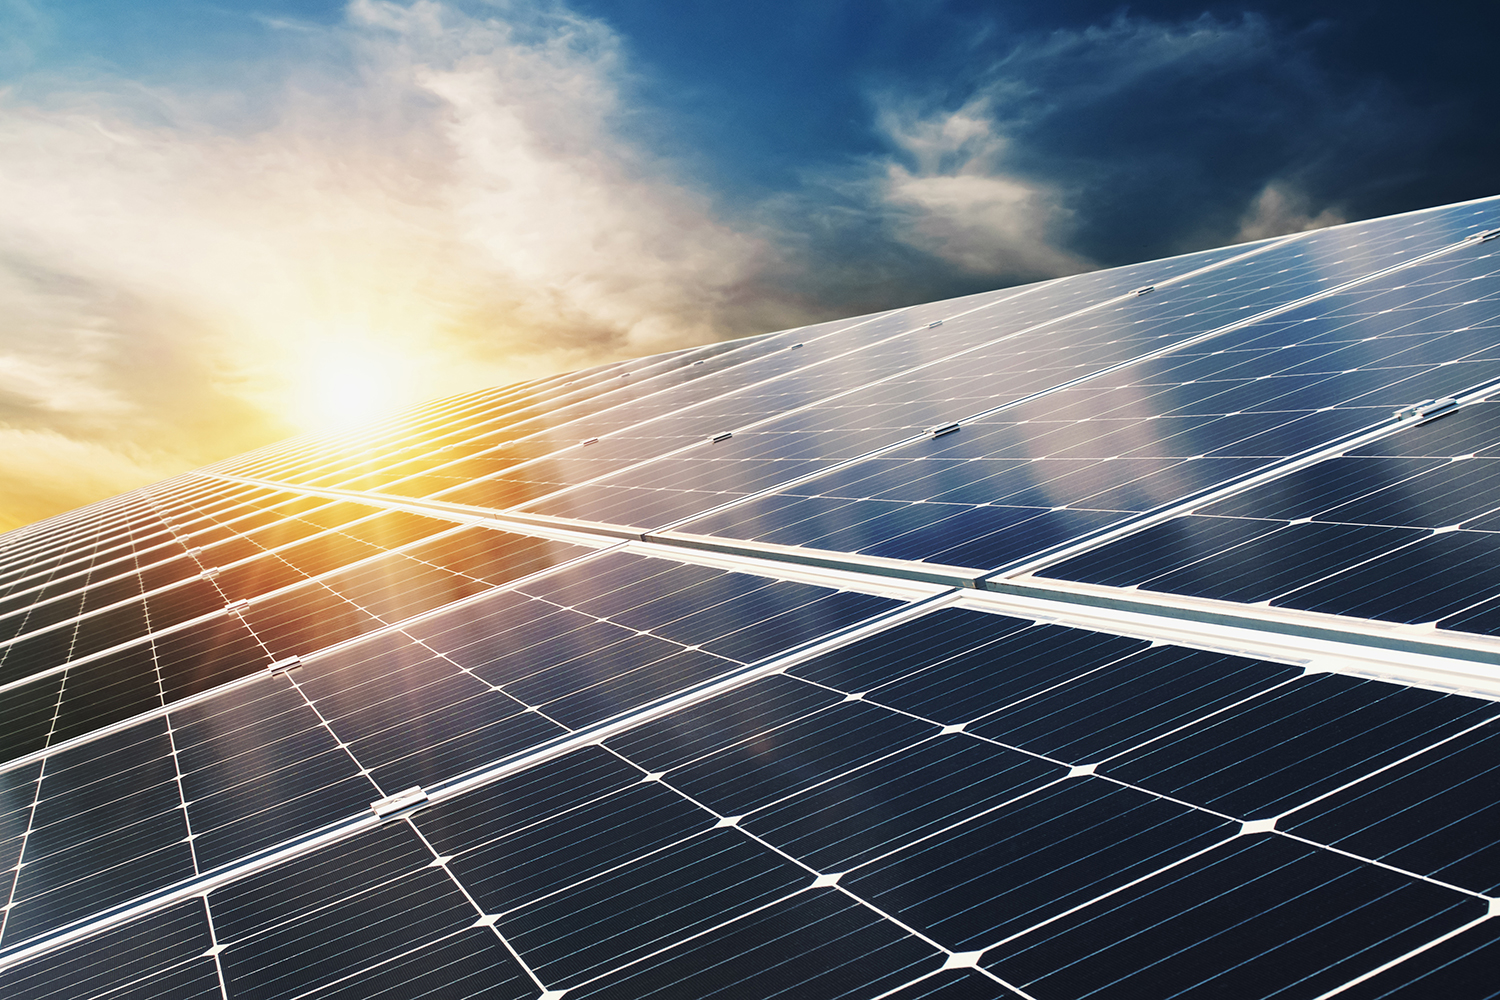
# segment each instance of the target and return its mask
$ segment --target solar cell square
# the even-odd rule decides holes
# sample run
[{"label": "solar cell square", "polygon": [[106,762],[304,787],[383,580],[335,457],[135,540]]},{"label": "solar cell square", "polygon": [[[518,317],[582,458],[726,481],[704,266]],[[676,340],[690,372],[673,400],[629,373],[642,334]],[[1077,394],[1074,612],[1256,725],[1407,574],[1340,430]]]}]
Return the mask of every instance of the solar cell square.
[{"label": "solar cell square", "polygon": [[919,669],[992,644],[1033,624],[1028,620],[958,608],[944,608],[836,648],[788,668],[789,674],[851,693],[865,691]]},{"label": "solar cell square", "polygon": [[967,726],[966,731],[1057,760],[1078,764],[1096,763],[1163,733],[1192,722],[1299,676],[1301,668],[1247,658],[1161,645],[1127,657],[1014,704]]},{"label": "solar cell square", "polygon": [[[1500,593],[1500,534],[1460,530],[1434,534],[1383,555],[1381,559],[1360,563],[1336,575],[1275,600],[1278,606],[1410,623],[1444,620],[1444,626],[1477,632],[1483,619],[1470,619],[1454,613]],[[1420,587],[1405,586],[1411,581],[1423,581]]]},{"label": "solar cell square", "polygon": [[722,675],[737,667],[737,663],[697,649],[687,649],[630,670],[629,661],[608,663],[609,677],[588,684],[592,677],[575,677],[572,681],[573,690],[540,704],[542,713],[571,729],[579,729],[618,716]]},{"label": "solar cell square", "polygon": [[305,574],[274,555],[267,554],[242,563],[222,568],[213,578],[214,584],[223,596],[226,603],[242,600],[249,600],[286,587],[301,583],[307,579]]},{"label": "solar cell square", "polygon": [[1353,1000],[1422,1000],[1429,997],[1460,997],[1488,1000],[1500,994],[1500,986],[1495,983],[1493,973],[1495,960],[1500,956],[1500,923],[1488,920],[1406,959],[1393,967],[1348,988],[1341,995]]},{"label": "solar cell square", "polygon": [[656,951],[665,945],[749,912],[812,883],[808,872],[731,829],[713,829],[503,915],[496,925],[549,986],[566,988]]},{"label": "solar cell square", "polygon": [[264,667],[271,657],[238,615],[222,615],[164,634],[155,634],[152,640],[160,673],[164,697],[167,703],[206,691],[223,683],[246,676]]},{"label": "solar cell square", "polygon": [[1081,675],[1149,646],[1146,641],[1054,625],[1039,625],[1014,634],[993,645],[945,661],[869,691],[867,700],[949,725],[964,724],[1042,690]]},{"label": "solar cell square", "polygon": [[[507,831],[473,830],[472,839],[449,839],[456,856],[449,865],[488,913],[507,913],[530,902],[617,870],[698,836],[711,828],[716,818],[657,783],[642,783],[638,773],[632,785],[590,800],[575,796],[547,821],[536,822]],[[555,935],[566,934],[567,926],[554,928]],[[545,936],[539,925],[533,925],[539,935]],[[418,826],[427,826],[419,816]]]},{"label": "solar cell square", "polygon": [[1491,722],[1440,744],[1309,805],[1279,822],[1278,829],[1473,891],[1491,894],[1500,886],[1500,846],[1495,835],[1500,808],[1493,795],[1495,753],[1500,727]]},{"label": "solar cell square", "polygon": [[38,751],[48,743],[63,678],[60,674],[38,679],[7,691],[0,703],[0,762],[7,761]]},{"label": "solar cell square", "polygon": [[1050,785],[1021,800],[870,863],[846,875],[839,884],[955,951],[981,950],[1157,870],[1167,867],[1238,834],[1238,823],[1090,776]]},{"label": "solar cell square", "polygon": [[291,997],[460,931],[474,922],[475,913],[456,885],[438,868],[424,867],[372,889],[340,899],[330,899],[301,919],[293,919],[250,938],[228,939],[220,959],[230,994],[270,998]]},{"label": "solar cell square", "polygon": [[830,1000],[850,996],[877,997],[920,974],[940,968],[944,957],[932,947],[830,888],[806,891],[687,940],[677,946],[570,990],[568,996],[602,1000],[630,1000],[649,992],[665,1000],[701,1000],[732,997],[738,1000],[770,1000],[793,993],[808,1000]]},{"label": "solar cell square", "polygon": [[938,733],[939,727],[868,704],[850,701],[790,722],[668,771],[666,782],[723,815],[741,815],[822,780],[910,746]]},{"label": "solar cell square", "polygon": [[327,646],[377,629],[382,624],[371,615],[319,584],[311,582],[300,587],[253,604],[241,613],[247,624],[275,658],[306,655]]},{"label": "solar cell square", "polygon": [[1240,705],[1121,755],[1099,769],[1101,773],[1245,819],[1275,817],[1376,769],[1441,740],[1497,713],[1492,702],[1333,674],[1313,674],[1268,691]]},{"label": "solar cell square", "polygon": [[708,700],[675,711],[635,727],[609,741],[609,745],[650,772],[662,772],[716,752],[842,701],[842,695],[781,675],[772,675]]},{"label": "solar cell square", "polygon": [[993,808],[1065,775],[1068,769],[959,734],[944,735],[854,769],[750,814],[740,825],[818,872],[843,872],[936,831]]},{"label": "solar cell square", "polygon": [[489,1000],[533,1000],[539,991],[500,939],[488,927],[464,930],[394,958],[390,958],[320,989],[316,995],[320,1000],[373,1000],[435,995],[446,1000],[467,1000],[471,997],[483,997]]},{"label": "solar cell square", "polygon": [[1283,997],[1293,1000],[1317,997],[1482,914],[1482,901],[1406,876],[1273,835],[1237,839],[992,950],[983,958],[986,967],[1035,996],[1078,996],[1094,990],[1174,997]]},{"label": "solar cell square", "polygon": [[[1319,522],[1288,524],[1278,527],[1272,522],[1258,521],[1239,530],[1253,537],[1229,551],[1228,558],[1199,559],[1181,568],[1155,576],[1141,583],[1143,589],[1250,603],[1277,598],[1319,580],[1423,540],[1429,533],[1419,529],[1323,523]],[[1301,605],[1301,598],[1277,599],[1275,604]]]},{"label": "solar cell square", "polygon": [[[432,713],[402,728],[376,734],[352,744],[350,750],[357,760],[371,771],[371,777],[387,794],[417,785],[427,786],[526,751],[554,737],[564,735],[568,730],[535,712],[518,711],[510,715],[496,709],[496,700],[471,699],[449,710]],[[506,703],[500,695],[495,696],[501,706]]]},{"label": "solar cell square", "polygon": [[73,665],[66,671],[49,742],[54,744],[86,734],[102,726],[160,707],[162,698],[155,660],[150,643],[142,643],[89,662]]},{"label": "solar cell square", "polygon": [[153,996],[192,997],[201,995],[197,987],[203,966],[209,970],[214,995],[221,987],[211,959],[201,958],[213,943],[202,899],[189,899],[111,930],[71,944],[47,956],[0,971],[0,990],[14,1000],[52,1000],[60,996]]}]

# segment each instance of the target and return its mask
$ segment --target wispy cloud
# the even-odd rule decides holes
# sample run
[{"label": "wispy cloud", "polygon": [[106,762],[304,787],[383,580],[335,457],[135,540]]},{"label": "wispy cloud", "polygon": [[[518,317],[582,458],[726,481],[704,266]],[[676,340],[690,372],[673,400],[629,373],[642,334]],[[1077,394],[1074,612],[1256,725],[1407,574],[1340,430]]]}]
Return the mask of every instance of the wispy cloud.
[{"label": "wispy cloud", "polygon": [[[617,39],[607,27],[557,6],[515,4],[478,18],[429,0],[409,4],[356,0],[338,27],[286,26],[288,55],[246,95],[223,89],[149,87],[107,78],[31,100],[0,94],[0,418],[25,444],[6,448],[7,480],[79,482],[80,496],[112,491],[273,438],[317,417],[342,357],[385,366],[393,395],[403,401],[522,378],[549,370],[708,340],[725,332],[722,314],[754,269],[763,241],[717,221],[707,198],[628,136],[630,78]],[[0,522],[25,523],[43,505],[12,502]],[[34,445],[54,437],[71,443],[60,449]]]},{"label": "wispy cloud", "polygon": [[910,102],[900,104],[888,97],[882,99],[878,121],[895,154],[877,163],[871,180],[872,194],[887,215],[893,234],[901,241],[970,272],[1012,279],[1040,278],[1087,269],[1089,262],[1062,248],[1068,216],[1060,193],[1043,179],[1019,176],[1008,165],[1009,140],[995,116],[992,95],[982,92],[954,111],[924,112]]},{"label": "wispy cloud", "polygon": [[977,273],[1038,275],[1076,268],[1089,258],[1110,264],[1342,220],[1339,194],[1349,194],[1349,170],[1420,132],[1410,109],[1376,85],[1332,77],[1321,70],[1304,37],[1286,32],[1260,16],[1249,14],[1228,20],[1207,15],[1177,22],[1122,15],[1096,25],[1019,35],[1001,58],[971,71],[968,81],[943,80],[928,92],[909,84],[877,89],[871,97],[890,152],[868,164],[867,199],[898,238]]}]

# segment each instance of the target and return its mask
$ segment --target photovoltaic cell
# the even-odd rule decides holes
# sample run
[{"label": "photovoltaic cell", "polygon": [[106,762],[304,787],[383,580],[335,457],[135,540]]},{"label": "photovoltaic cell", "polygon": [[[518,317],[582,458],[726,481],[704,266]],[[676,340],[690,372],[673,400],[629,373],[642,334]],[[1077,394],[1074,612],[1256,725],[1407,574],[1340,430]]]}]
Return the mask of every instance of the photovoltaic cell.
[{"label": "photovoltaic cell", "polygon": [[1500,887],[1500,847],[1493,837],[1500,808],[1490,791],[1494,783],[1496,739],[1500,737],[1500,726],[1489,722],[1371,776],[1295,812],[1278,825],[1285,831],[1477,892],[1492,894]]},{"label": "photovoltaic cell", "polygon": [[942,955],[930,946],[844,896],[836,889],[809,890],[691,939],[657,955],[569,991],[569,995],[599,1000],[624,1000],[649,995],[675,1000],[719,997],[740,1000],[767,1000],[792,994],[814,1000],[853,996],[876,996],[942,964]]},{"label": "photovoltaic cell", "polygon": [[1500,923],[1490,920],[1403,961],[1394,967],[1351,987],[1342,994],[1353,1000],[1416,1000],[1427,997],[1449,996],[1488,1000],[1500,994],[1500,984],[1496,984],[1493,975],[1494,962],[1500,954]]},{"label": "photovoltaic cell", "polygon": [[1233,836],[1238,824],[1140,792],[1086,776],[1050,786],[1003,810],[959,826],[855,870],[839,883],[955,951],[978,950]]},{"label": "photovoltaic cell", "polygon": [[1497,706],[1492,702],[1332,674],[1304,677],[1113,759],[1099,772],[1246,819],[1276,816],[1382,766],[1497,714]]},{"label": "photovoltaic cell", "polygon": [[1481,900],[1273,835],[1235,840],[985,954],[985,966],[1036,996],[1080,996],[1100,989],[1125,994],[1142,991],[1151,996],[1313,998],[1483,914]]},{"label": "photovoltaic cell", "polygon": [[134,996],[209,997],[222,994],[212,958],[203,957],[213,943],[202,899],[189,899],[126,924],[117,929],[66,947],[44,961],[0,971],[0,987],[6,996],[18,1000],[51,1000],[59,996]]},{"label": "photovoltaic cell", "polygon": [[1406,623],[1436,622],[1438,627],[1490,634],[1500,621],[1493,611],[1500,580],[1493,568],[1497,553],[1492,510],[1500,506],[1500,481],[1493,454],[1500,450],[1500,405],[1483,401],[1290,474],[1040,571],[1042,576],[1247,603],[1269,601],[1273,606]]},{"label": "photovoltaic cell", "polygon": [[896,847],[1017,798],[1066,774],[1067,769],[954,733],[937,737],[817,784],[799,794],[759,809],[742,822],[743,827],[820,872],[842,872]]}]

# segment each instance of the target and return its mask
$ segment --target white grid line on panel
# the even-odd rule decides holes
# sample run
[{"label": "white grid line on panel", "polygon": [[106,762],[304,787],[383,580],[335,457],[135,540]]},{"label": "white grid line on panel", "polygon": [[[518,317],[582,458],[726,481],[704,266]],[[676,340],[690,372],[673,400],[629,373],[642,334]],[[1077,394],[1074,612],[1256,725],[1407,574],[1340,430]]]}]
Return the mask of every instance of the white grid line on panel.
[{"label": "white grid line on panel", "polygon": [[[1172,354],[1306,305],[1325,299],[1386,275],[1450,253],[1470,245],[1469,241],[1462,241],[1429,253],[1370,273],[1343,283],[1240,319],[1178,342],[995,406],[953,420],[960,427],[1141,363]],[[669,522],[652,531],[667,531],[691,522],[832,474],[871,458],[878,457],[926,439],[927,433],[923,432],[843,461],[831,466]],[[1015,335],[1020,335],[1091,311],[1096,306],[1041,324]],[[524,507],[548,498],[543,496],[520,506]],[[759,421],[746,427],[759,426],[769,421]],[[1132,295],[1128,294],[1117,301],[1127,300]],[[1162,283],[1183,279],[1189,274]]]},{"label": "white grid line on panel", "polygon": [[[1339,652],[1332,668],[1344,672],[1385,677],[1405,683],[1467,691],[1500,698],[1500,671],[1478,670],[1464,662],[1500,664],[1500,641],[1477,635],[1445,634],[1360,619],[1082,584],[1028,578],[1023,581],[987,580],[981,590],[964,591],[972,601],[993,601],[1001,607],[1017,597],[1024,602],[1022,616],[1088,622],[1094,627],[1192,646],[1290,662],[1307,662],[1305,653],[1291,653],[1312,641],[1326,653]],[[598,525],[604,538],[618,539],[622,534],[641,539],[631,550],[656,555],[655,546],[665,547],[667,558],[694,561],[688,551],[703,551],[762,575],[782,575],[775,563],[807,565],[855,577],[876,575],[922,583],[955,586],[975,586],[987,572],[804,548],[680,534],[640,534],[610,525]],[[517,516],[504,511],[448,511],[381,497],[377,502],[398,509],[456,519],[482,516],[504,530],[550,538],[558,531],[585,532],[594,523],[536,515]],[[285,484],[265,484],[296,491],[306,489]],[[1294,635],[1296,646],[1277,635]],[[1035,600],[1048,602],[1046,609],[1037,609]]]},{"label": "white grid line on panel", "polygon": [[1317,996],[1313,1000],[1327,1000],[1338,995],[1447,941],[1489,920],[1495,914],[1489,913],[1435,938],[1367,972]]},{"label": "white grid line on panel", "polygon": [[[1137,296],[1132,291],[1100,300],[1090,305],[913,366],[751,422],[727,429],[736,434],[762,428],[836,400],[864,393],[875,387],[952,361],[956,359],[1114,305],[1126,303]],[[829,467],[732,500],[650,530],[663,532],[678,525],[832,473],[857,463],[926,438],[924,432],[838,462]],[[514,513],[526,513],[525,509],[565,493],[702,447],[701,439],[694,442],[526,501],[515,508]],[[1238,262],[1307,235],[1295,234],[1266,242],[1246,252],[1158,282],[1158,286],[1168,286]],[[960,419],[959,424],[1020,404],[1161,353],[1152,352]],[[827,363],[927,330],[927,326],[918,326],[861,346],[820,363]],[[1027,286],[1023,292],[955,314],[950,319],[990,310],[1045,285]],[[784,376],[776,376],[735,391],[738,392],[775,382]],[[441,490],[432,499],[441,499]],[[692,406],[678,412],[691,412]]]},{"label": "white grid line on panel", "polygon": [[[441,855],[417,826],[408,819],[404,820],[432,856],[434,861],[474,910],[477,918],[485,918],[489,915],[473,896],[457,875],[452,872]],[[530,965],[492,921],[487,926],[538,989],[544,991],[547,987]]]},{"label": "white grid line on panel", "polygon": [[[260,871],[378,826],[382,821],[371,812],[364,812],[264,849],[195,878],[166,887],[51,931],[14,949],[0,949],[0,970],[28,961],[57,948]],[[803,659],[874,631],[887,620],[911,618],[914,609],[908,605],[819,638],[741,672],[648,706],[637,716],[630,714],[548,742],[539,747],[456,776],[430,789],[432,802],[443,801],[585,746],[596,744],[661,715],[779,671],[790,661]]]},{"label": "white grid line on panel", "polygon": [[[211,907],[206,896],[201,899],[209,932],[211,945],[209,952],[214,962],[215,971],[218,981],[221,1000],[230,1000],[228,988],[221,957],[222,950],[215,926]],[[196,855],[195,857],[195,871],[196,869]]]},{"label": "white grid line on panel", "polygon": [[[1382,440],[1410,427],[1442,418],[1457,411],[1451,409],[1428,419],[1392,417],[1378,425],[1339,439],[1314,451],[1297,456],[1242,478],[1179,501],[1174,501],[1155,511],[1149,511],[1120,525],[1106,529],[1097,535],[1069,543],[1065,547],[1034,556],[986,575],[986,579],[1008,580],[1021,578],[1119,539],[1214,503],[1242,493],[1371,443]],[[1500,392],[1500,382],[1469,389],[1457,396],[1459,408],[1488,400]]]}]

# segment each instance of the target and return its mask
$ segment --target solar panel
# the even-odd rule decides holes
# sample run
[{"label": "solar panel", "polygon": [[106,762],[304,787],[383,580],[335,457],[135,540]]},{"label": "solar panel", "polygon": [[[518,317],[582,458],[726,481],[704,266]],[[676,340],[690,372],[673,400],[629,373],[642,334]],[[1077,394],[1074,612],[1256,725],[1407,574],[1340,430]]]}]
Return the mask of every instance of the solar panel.
[{"label": "solar panel", "polygon": [[1500,723],[1500,578],[1494,574],[1500,483],[1498,200],[1492,199],[753,337],[452,397],[332,438],[299,438],[0,536],[0,987],[7,997],[863,998],[867,1000],[1070,1000],[1085,997],[1489,997],[1500,868],[1492,758]]}]

